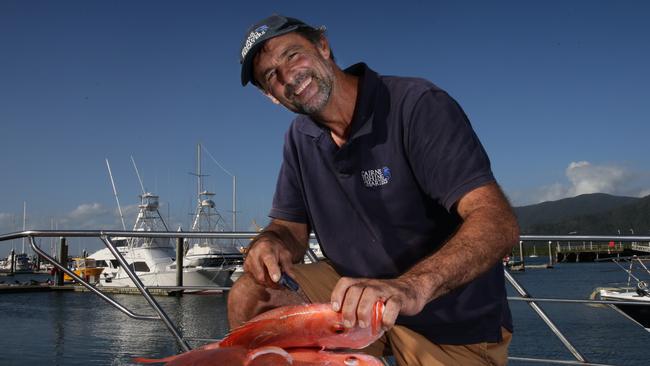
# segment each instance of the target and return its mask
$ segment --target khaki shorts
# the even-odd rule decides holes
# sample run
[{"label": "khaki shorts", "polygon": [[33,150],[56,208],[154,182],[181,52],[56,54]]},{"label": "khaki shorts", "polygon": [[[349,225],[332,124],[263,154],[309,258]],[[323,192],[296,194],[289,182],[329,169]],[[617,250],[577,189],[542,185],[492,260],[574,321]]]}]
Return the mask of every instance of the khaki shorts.
[{"label": "khaki shorts", "polygon": [[[507,365],[508,347],[513,335],[502,327],[502,341],[497,343],[486,342],[464,345],[446,345],[434,344],[421,335],[403,326],[396,325],[379,340],[365,349],[364,352],[380,357],[392,353],[399,366],[412,365],[434,366],[451,365]],[[325,260],[314,264],[299,264],[295,266],[293,271],[295,279],[300,285],[302,293],[312,302],[329,302],[332,291],[340,276]]]}]

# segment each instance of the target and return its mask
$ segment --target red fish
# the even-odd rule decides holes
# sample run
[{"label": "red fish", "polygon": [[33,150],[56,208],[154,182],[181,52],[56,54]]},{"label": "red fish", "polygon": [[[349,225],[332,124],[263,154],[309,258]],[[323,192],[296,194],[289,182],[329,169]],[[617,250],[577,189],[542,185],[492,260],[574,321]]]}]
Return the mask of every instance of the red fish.
[{"label": "red fish", "polygon": [[384,364],[378,359],[372,356],[366,354],[342,352],[340,353],[314,349],[289,349],[288,351],[293,360],[292,365],[295,366],[383,366]]},{"label": "red fish", "polygon": [[235,329],[216,345],[207,345],[207,347],[241,346],[252,349],[264,346],[274,346],[282,348],[294,348],[315,347],[327,349],[338,349],[342,348],[361,349],[371,344],[383,335],[382,322],[384,306],[383,302],[379,301],[373,306],[373,312],[370,325],[365,328],[358,327],[344,328],[342,313],[333,311],[330,303],[320,304],[312,304],[280,307],[264,313],[252,319],[243,325]]},{"label": "red fish", "polygon": [[370,326],[364,328],[356,327],[344,328],[342,313],[333,311],[330,304],[312,304],[280,307],[261,314],[231,332],[222,341],[208,344],[185,353],[160,359],[137,358],[133,361],[142,363],[167,362],[166,365],[237,365],[252,366],[292,364],[292,359],[283,348],[290,349],[316,347],[316,350],[294,350],[300,362],[292,365],[317,366],[339,365],[346,366],[375,366],[375,359],[369,356],[354,354],[337,354],[329,352],[319,352],[318,349],[361,349],[371,344],[383,335],[382,323],[384,307],[383,302],[378,301],[373,307]]},{"label": "red fish", "polygon": [[161,363],[165,362],[165,366],[208,366],[212,365],[245,366],[279,366],[292,365],[292,357],[283,349],[276,347],[262,347],[252,350],[238,346],[228,347],[205,349],[201,347],[194,350],[177,355],[159,359],[138,358],[134,358],[133,361],[139,363]]}]

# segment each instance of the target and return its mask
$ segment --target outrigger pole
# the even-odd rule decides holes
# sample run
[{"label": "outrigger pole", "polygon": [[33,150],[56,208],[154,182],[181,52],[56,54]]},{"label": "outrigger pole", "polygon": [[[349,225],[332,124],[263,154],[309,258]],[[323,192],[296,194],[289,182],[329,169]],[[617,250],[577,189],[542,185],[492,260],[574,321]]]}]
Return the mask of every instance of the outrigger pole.
[{"label": "outrigger pole", "polygon": [[112,187],[117,204],[120,217],[123,228],[126,232],[126,227],[118,196],[115,184],[113,178],[109,162],[107,158],[105,160],[107,166]]}]

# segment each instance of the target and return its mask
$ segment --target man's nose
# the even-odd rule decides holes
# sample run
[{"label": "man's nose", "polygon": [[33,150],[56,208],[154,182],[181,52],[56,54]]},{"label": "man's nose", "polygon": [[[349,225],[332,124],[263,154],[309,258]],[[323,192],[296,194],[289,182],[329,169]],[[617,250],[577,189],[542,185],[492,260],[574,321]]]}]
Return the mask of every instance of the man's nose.
[{"label": "man's nose", "polygon": [[278,67],[276,71],[278,80],[282,85],[286,85],[291,83],[293,81],[294,77],[294,73],[290,67],[286,65],[280,67]]}]

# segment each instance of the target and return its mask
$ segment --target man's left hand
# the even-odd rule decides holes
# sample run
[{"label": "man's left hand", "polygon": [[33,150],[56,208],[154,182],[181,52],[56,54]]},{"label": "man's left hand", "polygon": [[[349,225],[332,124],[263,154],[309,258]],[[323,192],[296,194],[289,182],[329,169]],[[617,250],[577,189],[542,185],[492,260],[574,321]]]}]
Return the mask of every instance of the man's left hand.
[{"label": "man's left hand", "polygon": [[342,312],[345,326],[349,328],[353,327],[357,322],[360,327],[364,328],[370,325],[373,304],[378,301],[382,301],[386,304],[383,316],[382,327],[386,330],[392,328],[398,315],[417,315],[422,309],[428,300],[410,283],[402,278],[382,280],[376,279],[342,277],[338,282],[333,291],[331,297],[333,309]]}]

